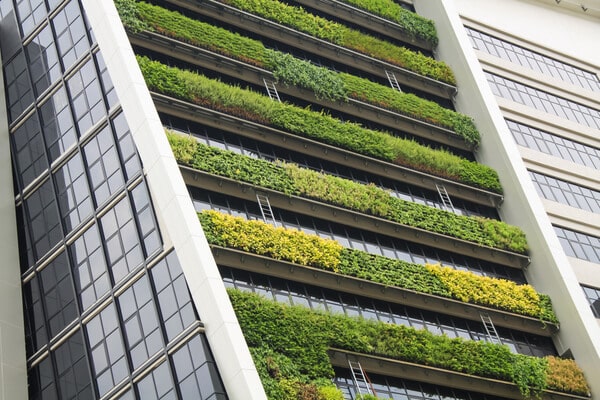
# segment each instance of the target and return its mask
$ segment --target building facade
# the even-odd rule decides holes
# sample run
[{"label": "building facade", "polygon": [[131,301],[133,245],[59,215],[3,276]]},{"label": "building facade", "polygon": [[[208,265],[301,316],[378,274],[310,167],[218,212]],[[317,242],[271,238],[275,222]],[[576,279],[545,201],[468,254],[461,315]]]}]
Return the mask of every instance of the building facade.
[{"label": "building facade", "polygon": [[[542,398],[583,398],[599,394],[600,342],[597,304],[600,281],[594,269],[600,256],[598,52],[586,52],[598,31],[594,2],[575,9],[551,1],[469,2],[447,0],[398,2],[390,12],[364,9],[362,2],[307,0],[284,2],[163,0],[140,4],[129,0],[0,0],[0,236],[5,262],[0,272],[0,399],[262,399],[285,394],[302,398],[300,393],[321,390],[320,397],[348,399],[369,392],[386,399],[522,399],[524,387],[518,378],[541,359],[541,376],[557,376],[554,365],[572,357],[585,374],[591,393],[550,380],[543,384]],[[440,337],[462,339],[504,359],[498,365],[512,365],[509,372],[466,371],[434,358],[431,363],[378,351],[367,353],[329,341],[327,371],[319,381],[295,359],[292,340],[276,349],[277,329],[289,321],[259,319],[273,303],[305,307],[302,316],[325,311],[348,317],[348,321],[379,321]],[[551,297],[557,318],[451,292],[448,281],[463,271],[480,291],[493,286],[510,286],[492,297],[520,297],[522,284]],[[550,24],[532,24],[526,31],[510,14],[537,15],[586,31],[577,47],[569,47],[574,38],[548,42]],[[332,248],[333,259],[311,263],[288,253],[313,254]],[[262,295],[250,317],[242,315],[250,292]],[[529,249],[516,246],[520,232],[498,220],[520,227],[526,233]],[[338,269],[339,260],[358,260],[359,272]],[[429,282],[386,283],[431,274]],[[541,68],[504,54],[526,54]],[[440,279],[436,263],[454,270]],[[436,23],[437,36],[417,14]],[[266,330],[260,341],[248,326]],[[380,263],[376,274],[367,271],[369,263]],[[253,235],[226,240],[254,228]],[[434,282],[446,282],[443,290],[430,287]],[[338,387],[324,397],[323,387]],[[433,59],[445,61],[454,74]],[[265,221],[253,228],[246,221]]]}]

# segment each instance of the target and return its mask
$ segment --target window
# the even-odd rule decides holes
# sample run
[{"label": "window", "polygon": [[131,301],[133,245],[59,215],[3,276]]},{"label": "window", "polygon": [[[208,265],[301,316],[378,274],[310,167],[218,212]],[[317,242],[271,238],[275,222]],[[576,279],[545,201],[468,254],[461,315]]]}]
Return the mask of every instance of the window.
[{"label": "window", "polygon": [[577,185],[542,174],[530,171],[529,174],[540,196],[544,198],[594,213],[600,213],[600,192]]},{"label": "window", "polygon": [[95,224],[69,246],[68,250],[73,264],[73,277],[82,312],[86,310],[105,294],[108,292],[111,286],[97,223]]},{"label": "window", "polygon": [[51,180],[46,180],[42,185],[25,200],[26,209],[29,217],[32,243],[37,259],[41,258],[44,255],[63,238],[58,208]]},{"label": "window", "polygon": [[73,121],[66,90],[61,86],[45,103],[40,106],[39,111],[43,132],[51,163],[55,160],[78,141]]},{"label": "window", "polygon": [[596,75],[592,73],[529,50],[470,28],[466,27],[467,33],[474,48],[495,56],[520,65],[538,72],[589,90],[600,92],[600,81]]},{"label": "window", "polygon": [[555,226],[554,229],[566,254],[569,256],[595,263],[600,263],[600,238],[571,230]]},{"label": "window", "polygon": [[33,114],[18,128],[15,131],[12,136],[13,150],[13,155],[16,165],[17,175],[21,190],[31,183],[43,172],[49,168],[46,156],[44,142],[42,136],[40,124],[37,115]]},{"label": "window", "polygon": [[147,275],[144,275],[122,294],[118,298],[120,314],[123,321],[123,330],[126,346],[130,359],[132,371],[136,369],[140,366],[152,356],[164,347],[157,313],[153,295],[149,284]]},{"label": "window", "polygon": [[68,69],[89,50],[90,44],[87,35],[87,31],[84,22],[82,12],[77,1],[70,1],[52,20],[52,25],[56,34],[56,42],[58,46],[60,56],[65,70]]},{"label": "window", "polygon": [[600,318],[600,289],[595,288],[587,286],[581,285],[582,288],[590,305],[591,310],[596,318]]},{"label": "window", "polygon": [[512,101],[532,107],[536,109],[571,121],[595,129],[600,129],[600,111],[553,95],[521,84],[517,82],[486,72],[485,74],[494,94]]},{"label": "window", "polygon": [[507,125],[518,145],[533,149],[559,158],[592,168],[600,169],[600,149],[589,146],[524,125],[510,120],[506,120]]},{"label": "window", "polygon": [[91,351],[91,360],[95,378],[100,396],[102,396],[112,389],[115,385],[129,376],[129,369],[127,365],[123,340],[119,326],[119,322],[114,304],[111,304],[90,321],[86,326],[86,331]]},{"label": "window", "polygon": [[186,281],[178,261],[176,255],[172,252],[153,267],[150,272],[156,293],[158,307],[160,311],[166,335],[168,341],[172,340],[195,321],[198,320],[187,285]]},{"label": "window", "polygon": [[102,235],[105,243],[106,252],[115,284],[120,281],[137,267],[141,265],[144,260],[144,258],[135,222],[128,197],[126,197],[120,201],[100,219]]},{"label": "window", "polygon": [[65,234],[67,234],[92,214],[93,208],[88,183],[80,153],[76,153],[73,157],[56,172],[53,176],[57,191],[58,202],[59,206]]}]

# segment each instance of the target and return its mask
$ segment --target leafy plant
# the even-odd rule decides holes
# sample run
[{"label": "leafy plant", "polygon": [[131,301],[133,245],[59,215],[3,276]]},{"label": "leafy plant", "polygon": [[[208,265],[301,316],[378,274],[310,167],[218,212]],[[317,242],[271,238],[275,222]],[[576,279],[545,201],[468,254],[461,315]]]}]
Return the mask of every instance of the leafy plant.
[{"label": "leafy plant", "polygon": [[346,179],[300,167],[294,164],[281,162],[276,164],[197,143],[196,152],[189,165],[200,170],[282,192],[289,195],[294,195],[317,200],[379,217],[405,225],[465,240],[485,246],[523,253],[527,251],[526,235],[517,227],[509,225],[501,221],[479,217],[471,217],[459,215],[443,210],[403,200],[393,196],[386,190],[372,184],[366,185]]},{"label": "leafy plant", "polygon": [[419,38],[427,41],[434,46],[438,43],[437,33],[433,21],[427,19],[415,13],[405,9],[397,3],[391,0],[341,0],[342,2],[350,4],[356,7],[390,20],[399,24],[404,30],[415,38]]},{"label": "leafy plant", "polygon": [[374,282],[472,303],[532,317],[551,322],[558,322],[547,296],[536,293],[530,285],[520,285],[500,279],[478,276],[472,273],[436,266],[415,264],[342,247],[338,242],[300,231],[277,228],[260,221],[251,221],[213,211],[203,211],[199,217],[209,243],[219,246],[238,249],[280,260],[284,260]]},{"label": "leafy plant", "polygon": [[[566,388],[554,387],[547,377],[556,375],[555,364],[547,359],[511,353],[507,346],[435,335],[425,330],[417,330],[410,327],[310,310],[304,307],[280,304],[255,294],[229,289],[229,295],[248,345],[252,348],[265,349],[293,363],[298,374],[308,379],[330,378],[334,373],[326,352],[330,347],[391,358],[478,376],[502,380],[516,384],[525,396],[538,395],[545,389],[559,390],[568,393],[588,395],[588,386],[570,385],[565,380]],[[559,368],[568,369],[568,375],[582,376],[579,368],[573,363],[561,363]]]},{"label": "leafy plant", "polygon": [[453,130],[468,142],[477,145],[479,141],[479,134],[470,118],[454,111],[441,107],[437,103],[423,99],[408,93],[400,93],[386,86],[347,74],[335,72],[323,67],[319,67],[307,61],[298,59],[289,54],[265,48],[260,41],[254,40],[212,25],[191,19],[178,13],[144,3],[138,3],[137,10],[142,22],[151,30],[236,59],[271,70],[276,78],[286,84],[311,89],[318,98],[323,98],[335,101],[352,98]]},{"label": "leafy plant", "polygon": [[274,0],[221,0],[225,3],[237,8],[260,16],[280,24],[285,25],[303,32],[381,60],[415,71],[423,75],[451,84],[455,84],[455,78],[449,67],[442,62],[437,61],[420,53],[390,43],[332,21],[309,13],[300,7],[290,5]]},{"label": "leafy plant", "polygon": [[169,67],[144,57],[138,57],[138,62],[150,89],[200,105],[256,122],[276,127],[292,133],[343,148],[372,157],[498,193],[503,192],[497,174],[492,168],[462,158],[443,150],[435,150],[419,144],[413,140],[402,139],[383,132],[366,129],[358,124],[340,121],[326,114],[287,104],[271,101],[268,97],[237,87],[233,87],[191,72]]}]

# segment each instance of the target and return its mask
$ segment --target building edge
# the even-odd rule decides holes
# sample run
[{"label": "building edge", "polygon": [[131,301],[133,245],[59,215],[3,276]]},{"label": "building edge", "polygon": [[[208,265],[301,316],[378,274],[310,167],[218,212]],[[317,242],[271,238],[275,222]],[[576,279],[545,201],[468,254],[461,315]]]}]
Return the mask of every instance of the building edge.
[{"label": "building edge", "polygon": [[151,196],[166,249],[175,248],[194,302],[205,328],[205,332],[229,399],[266,399],[265,393],[223,283],[164,132],[162,124],[153,103],[114,3],[110,0],[82,0],[89,21],[101,51],[143,164]]},{"label": "building edge", "polygon": [[498,172],[505,191],[505,201],[499,211],[504,221],[520,226],[527,234],[532,262],[525,272],[528,282],[541,292],[549,295],[554,300],[553,305],[561,324],[560,330],[553,338],[559,354],[572,354],[584,372],[591,389],[592,397],[600,396],[600,339],[600,328],[587,303],[578,281],[557,238],[541,201],[538,196],[510,133],[465,32],[458,13],[450,0],[415,0],[414,5],[419,14],[435,21],[440,41],[437,51],[437,58],[448,63],[455,73],[460,90],[454,100],[457,110],[473,117],[482,136],[482,143],[476,154],[478,161],[490,166]]},{"label": "building edge", "polygon": [[[24,335],[24,326],[23,305],[21,287],[19,253],[16,219],[15,201],[10,149],[10,144],[7,112],[0,111],[0,187],[0,251],[3,261],[0,270],[0,400],[28,399],[26,355]],[[3,71],[0,67],[0,93],[5,93]],[[0,109],[6,111],[6,100],[4,96],[0,96]],[[2,61],[0,54],[0,66]]]}]

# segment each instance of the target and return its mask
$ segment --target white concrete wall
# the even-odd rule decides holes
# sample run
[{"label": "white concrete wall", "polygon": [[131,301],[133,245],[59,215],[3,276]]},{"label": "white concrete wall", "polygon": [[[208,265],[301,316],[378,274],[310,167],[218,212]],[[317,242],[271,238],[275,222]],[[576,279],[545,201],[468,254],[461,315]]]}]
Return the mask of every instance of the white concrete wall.
[{"label": "white concrete wall", "polygon": [[[0,236],[0,254],[2,258],[0,265],[0,400],[17,400],[28,399],[26,358],[20,272],[19,251],[17,236],[11,160],[8,125],[6,110],[5,92],[2,67],[0,70]],[[2,61],[0,56],[0,67]]]},{"label": "white concrete wall", "polygon": [[[453,0],[415,0],[415,6],[418,13],[435,21],[439,36],[438,57],[448,63],[456,74],[459,88],[455,103],[457,110],[473,117],[482,136],[482,144],[476,155],[479,161],[490,166],[498,171],[505,194],[505,200],[500,211],[503,221],[520,226],[527,234],[532,262],[525,272],[529,281],[539,292],[550,294],[556,312],[561,323],[561,329],[554,339],[559,352],[571,349],[578,364],[582,367],[591,386],[593,395],[600,396],[600,330],[583,295],[578,281],[554,233],[549,219],[528,175],[523,161],[506,125],[502,114],[490,89],[463,27]],[[522,15],[516,17],[532,25],[541,18],[535,14],[530,14],[527,19]],[[477,7],[486,1],[468,1],[469,7]],[[489,18],[496,18],[496,9],[488,8]]]},{"label": "white concrete wall", "polygon": [[196,307],[206,328],[206,334],[229,398],[235,400],[267,399],[262,385],[227,294],[225,288],[166,137],[161,123],[112,0],[82,0],[108,69],[143,163],[155,209],[166,246],[172,245],[176,250]]},{"label": "white concrete wall", "polygon": [[[492,26],[501,26],[505,33],[518,37],[526,36],[530,41],[567,56],[587,63],[598,71],[600,67],[600,45],[597,40],[600,35],[600,21],[598,17],[589,16],[582,12],[570,11],[554,1],[522,0],[484,0],[480,1],[466,0],[453,0],[457,9],[461,16]],[[595,0],[598,8],[600,2]]]}]

